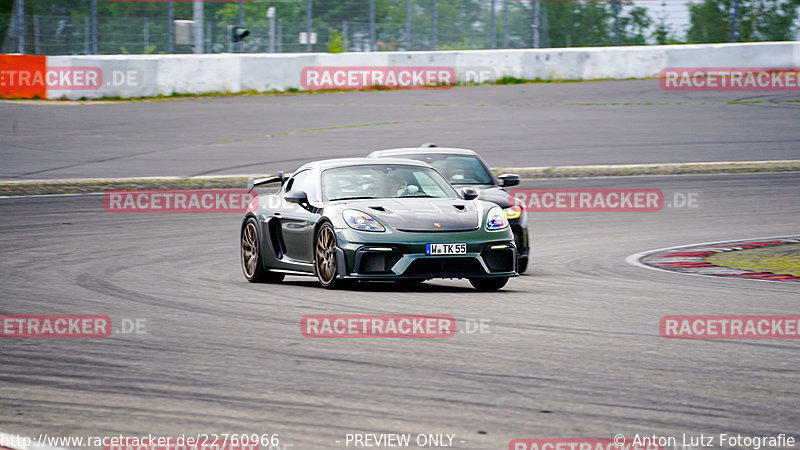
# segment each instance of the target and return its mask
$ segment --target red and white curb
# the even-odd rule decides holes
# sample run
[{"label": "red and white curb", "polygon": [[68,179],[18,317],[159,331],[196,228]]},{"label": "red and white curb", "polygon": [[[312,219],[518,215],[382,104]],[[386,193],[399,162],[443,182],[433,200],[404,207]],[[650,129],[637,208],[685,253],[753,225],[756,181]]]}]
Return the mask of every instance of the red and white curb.
[{"label": "red and white curb", "polygon": [[800,277],[786,274],[777,274],[769,272],[759,272],[737,269],[713,264],[708,261],[709,257],[720,253],[747,249],[762,248],[788,244],[800,243],[800,236],[757,238],[733,241],[705,243],[664,248],[635,254],[625,258],[629,264],[649,269],[681,273],[691,275],[752,279],[761,281],[784,282],[800,282]]}]

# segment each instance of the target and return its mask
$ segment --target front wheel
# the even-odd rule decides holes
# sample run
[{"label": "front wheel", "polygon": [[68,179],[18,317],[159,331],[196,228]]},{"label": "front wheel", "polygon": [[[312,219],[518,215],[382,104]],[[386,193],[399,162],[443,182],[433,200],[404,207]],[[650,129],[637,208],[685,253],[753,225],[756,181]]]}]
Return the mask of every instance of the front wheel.
[{"label": "front wheel", "polygon": [[499,278],[470,278],[469,281],[472,286],[476,289],[480,291],[495,291],[500,289],[505,286],[508,281],[508,277],[501,277]]},{"label": "front wheel", "polygon": [[337,289],[347,287],[347,280],[337,279],[336,276],[337,272],[336,243],[336,238],[334,230],[330,223],[325,223],[319,229],[316,236],[314,250],[315,257],[314,259],[315,271],[320,284],[327,289]]},{"label": "front wheel", "polygon": [[247,280],[252,283],[277,283],[283,280],[285,274],[268,272],[263,268],[257,224],[256,220],[252,217],[247,220],[242,228],[241,235],[241,261],[243,272]]}]

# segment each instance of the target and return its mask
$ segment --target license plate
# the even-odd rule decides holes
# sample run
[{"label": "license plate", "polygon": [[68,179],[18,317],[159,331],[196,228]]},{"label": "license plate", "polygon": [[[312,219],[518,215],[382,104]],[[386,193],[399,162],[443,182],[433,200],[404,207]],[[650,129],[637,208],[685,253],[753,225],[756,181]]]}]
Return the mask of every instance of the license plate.
[{"label": "license plate", "polygon": [[425,255],[446,255],[467,254],[467,243],[446,243],[444,244],[426,244],[426,248]]}]

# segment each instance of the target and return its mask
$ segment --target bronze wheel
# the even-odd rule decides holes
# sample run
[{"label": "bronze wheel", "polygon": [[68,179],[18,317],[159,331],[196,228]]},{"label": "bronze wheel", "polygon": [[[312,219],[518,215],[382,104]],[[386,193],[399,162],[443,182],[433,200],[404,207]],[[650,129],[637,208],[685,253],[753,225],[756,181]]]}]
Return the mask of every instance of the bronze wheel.
[{"label": "bronze wheel", "polygon": [[336,237],[333,228],[329,223],[325,223],[320,228],[317,234],[315,242],[315,256],[314,260],[316,272],[319,282],[323,287],[333,289],[341,287],[345,284],[345,280],[337,279],[337,258]]},{"label": "bronze wheel", "polygon": [[241,235],[241,263],[244,274],[247,280],[254,283],[261,282],[279,282],[283,280],[284,274],[268,272],[264,268],[262,262],[257,224],[256,220],[251,217],[245,223],[242,228]]},{"label": "bronze wheel", "polygon": [[256,272],[258,260],[258,244],[257,231],[254,222],[248,221],[246,224],[242,233],[241,248],[241,257],[243,270],[246,278],[251,279],[256,275]]}]

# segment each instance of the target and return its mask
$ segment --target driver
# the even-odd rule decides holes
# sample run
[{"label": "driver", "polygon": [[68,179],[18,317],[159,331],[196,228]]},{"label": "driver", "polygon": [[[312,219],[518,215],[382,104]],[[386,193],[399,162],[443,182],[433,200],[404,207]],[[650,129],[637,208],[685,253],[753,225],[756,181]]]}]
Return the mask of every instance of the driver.
[{"label": "driver", "polygon": [[401,197],[406,190],[407,186],[407,182],[405,178],[399,175],[392,175],[389,180],[389,184],[387,196],[392,197]]}]

